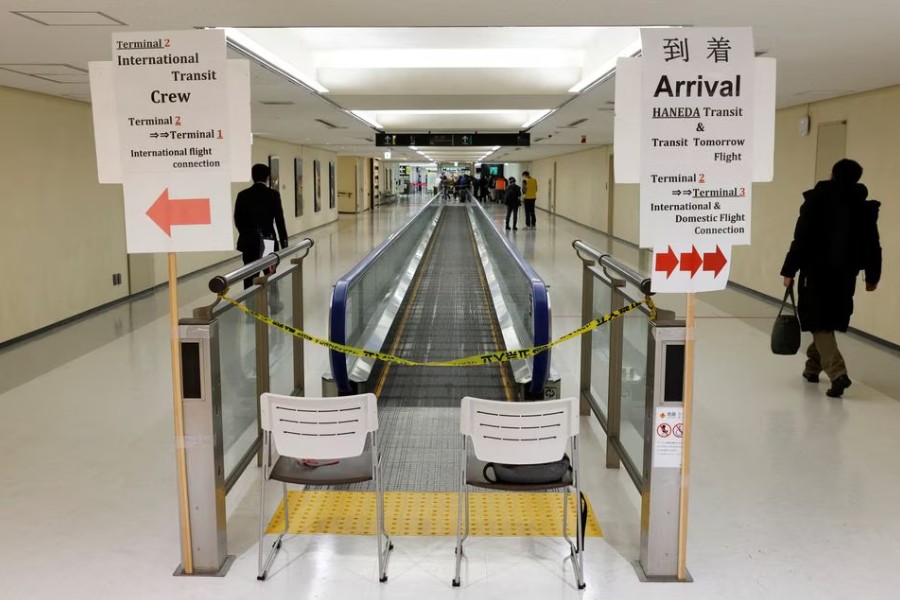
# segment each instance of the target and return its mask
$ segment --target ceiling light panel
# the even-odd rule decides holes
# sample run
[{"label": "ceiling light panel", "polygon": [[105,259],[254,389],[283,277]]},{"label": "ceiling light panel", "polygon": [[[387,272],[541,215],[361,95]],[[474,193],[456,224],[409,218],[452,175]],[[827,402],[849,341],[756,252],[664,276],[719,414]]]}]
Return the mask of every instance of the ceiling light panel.
[{"label": "ceiling light panel", "polygon": [[302,53],[290,52],[281,47],[285,39],[274,34],[272,30],[243,30],[223,27],[228,43],[247,53],[260,62],[298,81],[319,93],[325,93],[329,91],[312,76],[314,72],[309,65],[298,59],[303,57]]},{"label": "ceiling light panel", "polygon": [[582,67],[584,52],[575,50],[550,48],[506,49],[470,48],[437,49],[421,48],[414,49],[402,48],[376,50],[360,48],[349,50],[338,50],[317,52],[315,59],[317,68],[334,69],[456,69],[463,68],[467,65],[478,65],[479,69],[490,68],[537,68]]}]

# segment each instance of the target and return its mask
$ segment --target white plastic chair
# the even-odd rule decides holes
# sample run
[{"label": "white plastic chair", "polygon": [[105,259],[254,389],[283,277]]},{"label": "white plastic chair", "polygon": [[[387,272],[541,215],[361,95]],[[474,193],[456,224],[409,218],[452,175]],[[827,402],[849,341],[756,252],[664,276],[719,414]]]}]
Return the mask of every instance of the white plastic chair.
[{"label": "white plastic chair", "polygon": [[[583,524],[576,508],[576,543],[569,538],[567,532],[569,487],[575,487],[576,506],[580,507],[581,497],[578,470],[579,461],[577,439],[579,428],[578,404],[575,398],[529,402],[511,402],[464,397],[461,406],[461,433],[463,438],[457,529],[456,568],[453,586],[459,587],[464,541],[468,538],[470,525],[468,486],[513,491],[536,491],[564,488],[563,519],[563,535],[568,543],[578,588],[585,589],[583,573]],[[568,450],[572,469],[558,481],[541,484],[518,484],[488,481],[483,472],[488,462],[518,465],[548,463],[562,459]],[[470,439],[473,457],[467,452]]]},{"label": "white plastic chair", "polygon": [[[263,432],[263,474],[260,491],[258,579],[263,581],[289,527],[287,483],[309,486],[341,485],[373,480],[376,488],[376,504],[379,580],[385,583],[388,553],[394,547],[384,528],[384,500],[376,435],[378,427],[377,398],[372,394],[327,398],[305,398],[264,393],[261,397],[261,425]],[[264,559],[263,543],[265,535],[265,501],[266,483],[270,480],[282,481],[286,526],[273,543],[268,556]],[[332,459],[339,461],[335,465],[309,466],[302,464],[304,459],[325,461]],[[371,442],[367,453],[366,448],[367,438]]]}]

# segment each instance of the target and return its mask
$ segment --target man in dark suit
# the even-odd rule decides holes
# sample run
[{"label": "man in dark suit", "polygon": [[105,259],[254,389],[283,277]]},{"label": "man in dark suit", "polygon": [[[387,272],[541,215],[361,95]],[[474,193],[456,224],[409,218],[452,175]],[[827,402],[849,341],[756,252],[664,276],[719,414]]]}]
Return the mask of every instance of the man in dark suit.
[{"label": "man in dark suit", "polygon": [[[263,256],[264,239],[276,241],[275,248],[287,248],[288,240],[280,193],[266,186],[270,176],[270,168],[264,164],[254,164],[251,170],[254,185],[238,193],[235,204],[234,222],[239,234],[237,248],[241,253],[245,265],[257,260]],[[249,288],[258,273],[244,279],[244,289]]]}]

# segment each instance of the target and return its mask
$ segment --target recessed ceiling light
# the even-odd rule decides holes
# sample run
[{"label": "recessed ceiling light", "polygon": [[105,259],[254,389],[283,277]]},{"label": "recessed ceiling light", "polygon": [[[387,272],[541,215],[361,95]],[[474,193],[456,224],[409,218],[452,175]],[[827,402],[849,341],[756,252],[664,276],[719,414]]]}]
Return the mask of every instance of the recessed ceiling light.
[{"label": "recessed ceiling light", "polygon": [[96,11],[10,11],[11,13],[42,25],[49,26],[127,26],[127,24],[102,12]]},{"label": "recessed ceiling light", "polygon": [[10,63],[8,64],[0,64],[0,69],[12,72],[21,75],[33,77],[47,81],[64,84],[79,83],[88,83],[88,71],[68,64],[56,63],[30,63],[18,64]]}]

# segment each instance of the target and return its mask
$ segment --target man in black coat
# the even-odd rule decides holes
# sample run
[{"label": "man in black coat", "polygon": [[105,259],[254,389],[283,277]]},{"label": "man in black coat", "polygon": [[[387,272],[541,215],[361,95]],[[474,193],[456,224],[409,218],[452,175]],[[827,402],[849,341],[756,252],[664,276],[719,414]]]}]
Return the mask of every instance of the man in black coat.
[{"label": "man in black coat", "polygon": [[504,200],[507,207],[507,211],[505,223],[506,230],[510,230],[510,216],[513,216],[513,230],[517,229],[518,210],[521,203],[521,189],[516,183],[515,178],[510,177],[508,187],[506,191]]},{"label": "man in black coat", "polygon": [[[234,222],[239,234],[236,250],[242,252],[243,264],[248,264],[262,257],[264,248],[264,239],[276,241],[276,226],[278,235],[275,249],[287,247],[288,239],[280,194],[267,186],[270,175],[270,168],[264,164],[254,164],[251,170],[254,185],[238,193],[235,204]],[[244,289],[249,288],[258,273],[244,279]]]},{"label": "man in black coat", "polygon": [[798,312],[802,330],[813,332],[813,342],[807,350],[807,360],[803,375],[808,382],[818,382],[820,372],[824,370],[832,382],[826,395],[839,398],[851,383],[844,361],[837,347],[834,332],[847,330],[852,312],[856,280],[861,270],[865,272],[866,291],[875,291],[880,279],[882,258],[877,222],[880,202],[866,200],[868,192],[865,186],[859,183],[863,170],[857,162],[844,158],[833,165],[831,180],[818,182],[814,189],[805,192],[792,243],[781,271],[786,287],[793,285],[795,275],[799,269],[799,287]]}]

